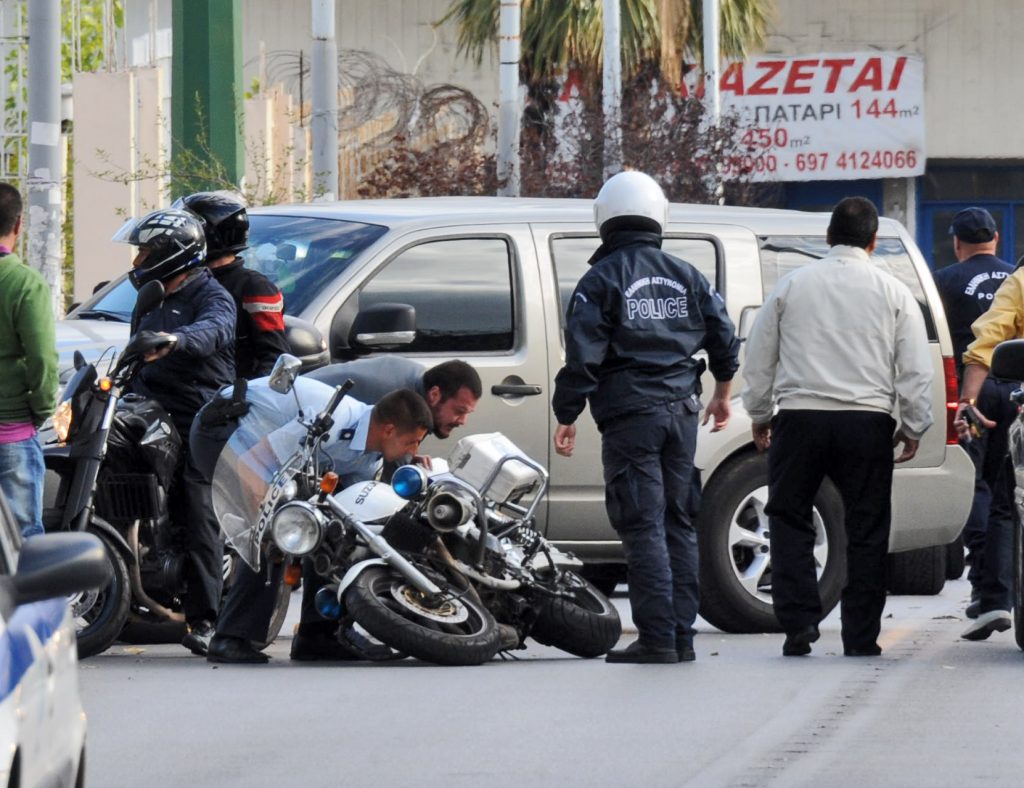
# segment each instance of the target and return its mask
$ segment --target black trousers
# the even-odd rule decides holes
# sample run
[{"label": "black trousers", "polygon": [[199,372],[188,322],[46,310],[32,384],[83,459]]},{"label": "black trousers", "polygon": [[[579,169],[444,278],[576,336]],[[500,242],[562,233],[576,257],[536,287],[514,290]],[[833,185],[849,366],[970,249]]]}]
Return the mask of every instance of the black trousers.
[{"label": "black trousers", "polygon": [[699,602],[698,565],[698,544],[693,519],[700,487],[693,466],[699,405],[694,399],[666,403],[654,411],[622,417],[602,427],[602,453],[608,517],[621,538],[627,563],[630,605],[640,642],[653,647],[692,647]]},{"label": "black trousers", "polygon": [[841,597],[842,637],[845,648],[865,649],[874,645],[880,632],[880,621],[886,598],[885,577],[891,518],[894,420],[887,414],[853,411],[782,410],[773,420],[769,464],[769,500],[765,510],[769,517],[772,570],[772,595],[775,614],[786,633],[819,623],[823,616],[813,553],[815,534],[812,518],[813,501],[826,475],[838,488],[844,504],[846,538],[847,582]]},{"label": "black trousers", "polygon": [[172,522],[182,535],[185,557],[184,573],[187,591],[183,599],[184,614],[189,625],[204,620],[212,622],[216,619],[223,587],[223,544],[218,523],[213,509],[211,484],[192,459],[187,432],[183,431],[182,457],[168,495],[168,508]]}]

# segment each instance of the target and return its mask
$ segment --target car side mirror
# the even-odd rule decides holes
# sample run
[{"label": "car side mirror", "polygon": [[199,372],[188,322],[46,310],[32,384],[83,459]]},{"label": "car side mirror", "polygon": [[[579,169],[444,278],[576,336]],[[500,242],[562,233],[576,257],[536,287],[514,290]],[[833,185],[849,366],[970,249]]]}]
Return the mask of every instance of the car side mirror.
[{"label": "car side mirror", "polygon": [[411,344],[416,339],[416,312],[414,306],[398,303],[377,303],[360,311],[353,321],[349,337],[350,346],[357,349],[372,350],[395,349]]},{"label": "car side mirror", "polygon": [[298,358],[285,352],[279,356],[270,374],[268,384],[273,391],[282,394],[286,394],[292,390],[295,381],[302,369],[302,361]]},{"label": "car side mirror", "polygon": [[21,547],[16,574],[12,577],[16,604],[20,605],[102,587],[109,582],[113,574],[113,568],[102,542],[92,534],[75,532],[37,535],[26,539]]},{"label": "car side mirror", "polygon": [[1024,339],[1016,339],[1003,342],[996,346],[992,359],[991,373],[994,377],[1017,381],[1024,381]]}]

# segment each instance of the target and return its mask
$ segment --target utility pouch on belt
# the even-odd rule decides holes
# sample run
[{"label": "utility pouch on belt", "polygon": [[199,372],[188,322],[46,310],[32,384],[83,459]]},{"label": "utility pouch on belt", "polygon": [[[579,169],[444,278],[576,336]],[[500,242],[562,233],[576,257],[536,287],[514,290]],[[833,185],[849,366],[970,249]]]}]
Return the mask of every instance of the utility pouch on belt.
[{"label": "utility pouch on belt", "polygon": [[200,424],[205,427],[222,426],[241,417],[249,411],[250,405],[245,399],[247,391],[247,379],[239,378],[234,382],[232,398],[226,398],[217,396],[207,405],[203,408],[200,418]]},{"label": "utility pouch on belt", "polygon": [[695,392],[698,398],[702,395],[703,391],[702,382],[702,376],[707,369],[707,362],[704,358],[699,359],[695,370],[696,376],[696,381]]}]

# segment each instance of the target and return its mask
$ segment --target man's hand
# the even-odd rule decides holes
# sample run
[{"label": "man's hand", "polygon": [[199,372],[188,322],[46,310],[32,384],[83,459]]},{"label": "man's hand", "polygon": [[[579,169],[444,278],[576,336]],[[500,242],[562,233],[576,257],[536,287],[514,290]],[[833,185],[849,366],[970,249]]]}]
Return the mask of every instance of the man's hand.
[{"label": "man's hand", "polygon": [[968,442],[979,435],[972,431],[971,419],[986,429],[993,429],[997,423],[986,417],[974,406],[967,402],[961,401],[958,406],[953,424],[961,441]]},{"label": "man's hand", "polygon": [[707,424],[712,417],[714,418],[714,424],[711,430],[712,433],[717,432],[725,428],[728,424],[731,414],[731,407],[729,397],[722,398],[714,397],[708,403],[702,423],[702,426]]},{"label": "man's hand", "polygon": [[419,465],[429,471],[433,469],[431,456],[427,455],[412,455],[412,462],[414,464]]},{"label": "man's hand", "polygon": [[901,428],[895,433],[893,443],[894,448],[902,443],[904,447],[901,453],[896,457],[894,462],[898,464],[910,460],[916,455],[920,440],[908,438]]},{"label": "man's hand", "polygon": [[557,454],[567,457],[571,457],[574,449],[576,430],[575,425],[563,425],[559,424],[554,435],[554,445]]},{"label": "man's hand", "polygon": [[752,424],[751,430],[755,446],[759,452],[767,451],[771,444],[771,426],[770,422],[765,422],[760,424]]},{"label": "man's hand", "polygon": [[178,339],[176,335],[158,331],[157,336],[163,337],[167,337],[167,342],[144,354],[142,359],[148,363],[155,361],[166,356],[171,353],[176,346]]}]

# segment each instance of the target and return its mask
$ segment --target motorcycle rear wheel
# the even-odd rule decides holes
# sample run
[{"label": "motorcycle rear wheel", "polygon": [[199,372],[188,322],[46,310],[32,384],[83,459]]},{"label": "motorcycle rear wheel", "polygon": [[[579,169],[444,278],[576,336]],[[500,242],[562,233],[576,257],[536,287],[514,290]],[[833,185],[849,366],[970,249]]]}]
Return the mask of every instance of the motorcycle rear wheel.
[{"label": "motorcycle rear wheel", "polygon": [[76,594],[69,597],[76,633],[78,656],[82,659],[101,653],[106,650],[117,640],[128,618],[131,595],[129,574],[126,562],[118,549],[100,531],[91,531],[102,541],[113,568],[112,580],[98,591]]},{"label": "motorcycle rear wheel", "polygon": [[428,607],[421,600],[421,595],[402,578],[381,567],[371,567],[362,572],[345,592],[345,606],[357,622],[372,636],[396,650],[421,660],[443,665],[477,665],[493,659],[500,647],[500,633],[496,622],[488,611],[466,596],[448,596],[437,607]]},{"label": "motorcycle rear wheel", "polygon": [[621,623],[617,610],[607,597],[589,582],[574,572],[564,572],[557,583],[558,590],[572,594],[572,600],[561,597],[551,598],[541,610],[530,634],[538,643],[557,648],[582,658],[595,658],[604,654],[618,642],[622,632]]}]

